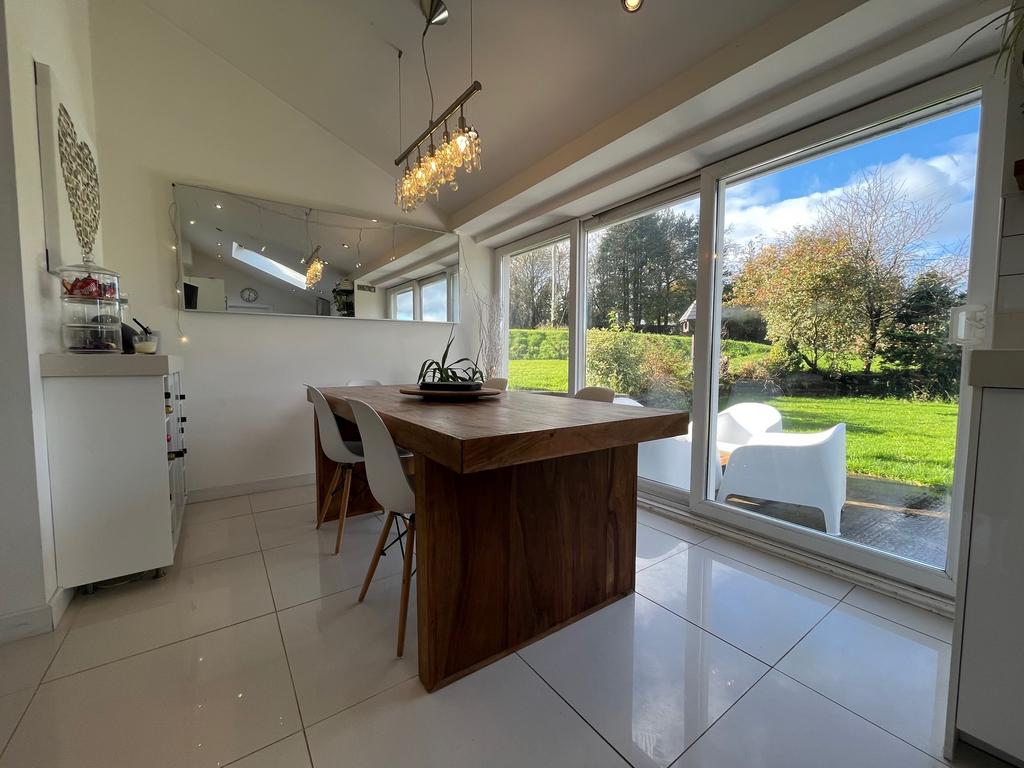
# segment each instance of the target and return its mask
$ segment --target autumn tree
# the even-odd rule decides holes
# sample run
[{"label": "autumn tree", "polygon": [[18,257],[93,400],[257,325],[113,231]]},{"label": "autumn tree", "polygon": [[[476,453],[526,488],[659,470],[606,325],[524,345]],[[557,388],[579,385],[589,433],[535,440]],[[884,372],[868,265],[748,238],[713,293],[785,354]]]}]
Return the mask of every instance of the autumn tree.
[{"label": "autumn tree", "polygon": [[849,261],[847,244],[809,228],[797,228],[786,236],[769,243],[755,241],[747,245],[747,255],[733,280],[730,300],[732,304],[756,309],[765,320],[767,337],[795,362],[800,362],[813,372],[822,372],[840,368],[856,330],[857,317],[850,304],[847,288],[853,285],[853,266]]},{"label": "autumn tree", "polygon": [[836,288],[845,292],[844,299],[856,313],[857,352],[862,360],[864,373],[870,373],[898,311],[907,286],[928,258],[922,246],[925,239],[937,229],[948,207],[935,201],[922,201],[911,196],[905,185],[880,167],[866,172],[836,195],[825,197],[820,206],[814,228],[820,237],[843,245],[842,261],[852,281]]}]

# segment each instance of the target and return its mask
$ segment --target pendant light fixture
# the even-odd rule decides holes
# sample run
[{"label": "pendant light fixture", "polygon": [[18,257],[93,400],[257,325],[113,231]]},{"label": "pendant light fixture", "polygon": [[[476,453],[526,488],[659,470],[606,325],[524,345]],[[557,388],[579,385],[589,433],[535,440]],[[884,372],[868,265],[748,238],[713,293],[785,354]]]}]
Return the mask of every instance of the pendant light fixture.
[{"label": "pendant light fixture", "polygon": [[[472,0],[470,0],[470,67],[471,85],[435,119],[433,91],[425,48],[426,35],[432,26],[447,23],[449,11],[442,0],[419,0],[426,22],[421,38],[421,49],[431,103],[431,111],[427,129],[395,159],[395,165],[400,167],[404,162],[405,170],[396,183],[396,204],[404,212],[412,211],[430,195],[438,199],[441,187],[447,185],[453,192],[458,189],[457,173],[460,169],[468,173],[481,168],[481,146],[479,134],[465,119],[465,105],[473,95],[482,89],[480,82],[473,79],[473,31]],[[401,141],[401,65],[402,51],[398,50],[399,133]],[[449,120],[456,121],[454,130],[450,130]],[[435,143],[435,135],[439,130],[441,134],[436,137],[440,144]],[[416,152],[416,161],[411,161],[412,153]]]}]

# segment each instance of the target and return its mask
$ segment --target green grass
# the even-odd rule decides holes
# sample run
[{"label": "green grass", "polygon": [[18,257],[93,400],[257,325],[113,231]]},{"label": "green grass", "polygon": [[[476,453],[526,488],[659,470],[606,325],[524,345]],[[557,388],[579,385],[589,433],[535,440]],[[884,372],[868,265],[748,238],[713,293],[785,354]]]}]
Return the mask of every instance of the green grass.
[{"label": "green grass", "polygon": [[[950,486],[952,479],[958,405],[954,403],[857,397],[783,396],[765,401],[781,410],[785,431],[804,432],[824,430],[842,421],[847,424],[847,466],[849,472],[923,485]],[[567,391],[567,360],[509,360],[509,386],[515,389],[541,389],[555,391]]]}]

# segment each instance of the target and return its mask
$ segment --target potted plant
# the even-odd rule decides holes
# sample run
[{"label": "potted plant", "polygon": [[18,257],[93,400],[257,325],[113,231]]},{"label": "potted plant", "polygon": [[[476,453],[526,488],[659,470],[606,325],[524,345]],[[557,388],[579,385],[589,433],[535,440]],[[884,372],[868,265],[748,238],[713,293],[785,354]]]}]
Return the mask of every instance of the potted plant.
[{"label": "potted plant", "polygon": [[473,391],[481,388],[484,380],[484,374],[474,361],[464,357],[449,363],[448,358],[454,339],[454,328],[452,328],[443,354],[440,360],[430,359],[424,361],[421,366],[417,380],[421,389],[447,391]]}]

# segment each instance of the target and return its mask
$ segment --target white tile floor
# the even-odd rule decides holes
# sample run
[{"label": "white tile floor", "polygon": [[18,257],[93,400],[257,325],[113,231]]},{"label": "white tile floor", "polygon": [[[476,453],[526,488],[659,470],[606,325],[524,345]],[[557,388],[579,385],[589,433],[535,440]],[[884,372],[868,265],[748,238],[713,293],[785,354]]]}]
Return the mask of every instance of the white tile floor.
[{"label": "white tile floor", "polygon": [[[377,516],[350,519],[341,557],[332,556],[336,524],[315,532],[311,487],[195,504],[188,509],[178,565],[162,578],[77,597],[58,632],[0,647],[0,768],[117,768],[121,766],[235,766],[239,768],[326,768],[330,766],[650,766],[682,768],[746,766],[939,766],[951,626],[945,619],[674,521],[640,511],[637,593],[429,696],[416,678],[415,621],[404,660],[393,656],[398,603],[399,557],[385,557],[365,604],[355,600],[381,521]],[[995,765],[972,753],[957,765]]]}]

